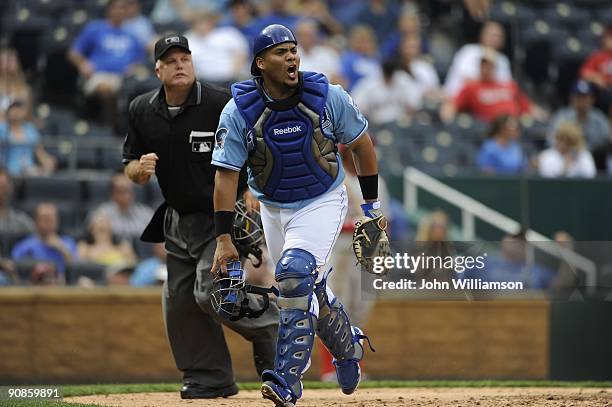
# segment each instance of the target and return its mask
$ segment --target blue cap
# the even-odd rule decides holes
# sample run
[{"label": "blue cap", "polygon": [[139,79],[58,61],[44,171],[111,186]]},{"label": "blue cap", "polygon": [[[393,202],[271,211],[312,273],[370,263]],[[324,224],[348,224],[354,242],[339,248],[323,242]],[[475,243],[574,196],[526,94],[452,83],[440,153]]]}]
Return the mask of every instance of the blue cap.
[{"label": "blue cap", "polygon": [[578,80],[578,81],[574,83],[571,89],[571,93],[574,94],[585,95],[594,94],[592,86],[588,81],[584,80]]},{"label": "blue cap", "polygon": [[298,45],[294,35],[290,29],[280,24],[272,24],[261,30],[254,40],[252,52],[253,56],[251,67],[251,75],[260,77],[261,73],[255,62],[258,55],[267,49],[279,44],[287,42],[292,42]]}]

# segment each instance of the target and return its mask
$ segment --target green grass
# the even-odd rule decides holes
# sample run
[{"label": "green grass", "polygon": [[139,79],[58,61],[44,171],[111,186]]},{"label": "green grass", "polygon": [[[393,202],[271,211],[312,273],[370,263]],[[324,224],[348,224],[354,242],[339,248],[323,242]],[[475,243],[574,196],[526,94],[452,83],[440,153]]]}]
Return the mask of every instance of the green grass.
[{"label": "green grass", "polygon": [[[544,381],[514,380],[416,380],[407,381],[389,380],[387,381],[364,381],[360,384],[360,388],[379,388],[383,387],[400,388],[428,387],[432,388],[439,387],[470,387],[474,388],[483,387],[612,387],[612,381]],[[68,385],[63,387],[63,393],[65,397],[98,394],[153,392],[177,392],[180,387],[180,383],[156,383],[152,384],[111,384],[89,385]],[[305,381],[304,388],[317,389],[338,388],[337,384],[314,381]],[[261,387],[259,382],[238,383],[241,390],[257,390]]]},{"label": "green grass", "polygon": [[[490,387],[612,387],[612,381],[555,381],[503,380],[414,380],[408,381],[390,380],[388,381],[365,381],[360,384],[360,388],[404,388],[427,387],[431,388],[442,387],[469,387],[473,388]],[[157,392],[177,392],[180,387],[180,383],[153,383],[149,384],[109,384],[87,385],[68,385],[62,386],[64,397],[81,396],[103,394]],[[92,407],[96,405],[53,401],[0,401],[0,407]],[[336,388],[337,384],[314,381],[308,381],[304,383],[304,387],[314,389]],[[239,383],[240,390],[256,390],[260,388],[260,383],[256,382]]]}]

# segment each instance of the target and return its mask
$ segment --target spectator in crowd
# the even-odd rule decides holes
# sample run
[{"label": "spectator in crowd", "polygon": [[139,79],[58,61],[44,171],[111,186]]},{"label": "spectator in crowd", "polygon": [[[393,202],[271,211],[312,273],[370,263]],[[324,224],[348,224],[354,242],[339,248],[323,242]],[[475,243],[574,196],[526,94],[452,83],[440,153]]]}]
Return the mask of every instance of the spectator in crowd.
[{"label": "spectator in crowd", "polygon": [[10,105],[16,101],[20,101],[25,102],[28,118],[30,118],[32,110],[32,91],[30,87],[27,83],[16,52],[14,49],[6,48],[0,48],[0,121],[4,120],[6,111]]},{"label": "spectator in crowd", "polygon": [[421,108],[420,90],[408,73],[397,68],[395,61],[388,60],[382,64],[382,75],[368,76],[363,78],[356,84],[351,93],[355,103],[366,117],[374,123],[380,124],[393,122],[403,117],[409,116],[412,112]]},{"label": "spectator in crowd", "polygon": [[588,178],[596,176],[596,167],[592,155],[585,147],[584,139],[582,131],[577,125],[569,122],[564,122],[559,125],[556,130],[554,147],[547,149],[540,154],[538,166],[540,175],[547,177],[584,177]]},{"label": "spectator in crowd", "polygon": [[252,44],[254,38],[257,33],[254,29],[254,8],[249,0],[230,0],[228,5],[229,9],[229,13],[221,20],[220,25],[223,26],[230,26],[235,28],[241,32],[246,39],[248,44]]},{"label": "spectator in crowd", "polygon": [[197,78],[208,82],[227,87],[248,74],[247,67],[247,62],[249,55],[249,46],[246,39],[239,30],[230,26],[217,26],[220,15],[212,10],[201,10],[195,13],[193,27],[185,35],[190,43]]},{"label": "spectator in crowd", "polygon": [[436,70],[430,62],[421,58],[421,35],[418,33],[413,35],[405,35],[400,42],[399,53],[399,60],[400,68],[407,72],[416,88],[414,97],[418,100],[416,110],[420,109],[424,102],[429,100],[434,103],[439,103],[443,96],[440,87],[440,81]]},{"label": "spectator in crowd", "polygon": [[[401,44],[404,37],[421,37],[421,24],[417,8],[409,3],[401,8],[402,10],[398,20],[398,30],[390,35],[382,44],[380,48],[381,57],[386,59],[395,57],[400,54]],[[422,44],[418,45],[423,49]]]},{"label": "spectator in crowd", "polygon": [[25,213],[17,209],[11,207],[10,202],[13,190],[12,180],[8,172],[5,168],[0,167],[0,234],[26,235],[34,232],[34,224],[31,218]]},{"label": "spectator in crowd", "polygon": [[263,2],[260,17],[256,18],[251,27],[256,33],[260,32],[265,27],[272,24],[280,24],[285,26],[294,31],[297,22],[299,18],[297,15],[292,14],[289,8],[289,2],[286,0],[268,0],[267,2]]},{"label": "spectator in crowd", "polygon": [[[478,80],[481,69],[481,61],[486,50],[491,49],[499,51],[503,48],[505,40],[505,35],[503,27],[498,23],[493,21],[489,21],[483,24],[480,35],[480,42],[477,44],[466,44],[457,51],[449,68],[444,86],[444,90],[448,98],[454,98],[467,83],[474,80]],[[512,77],[509,59],[504,55],[499,53],[492,77],[496,82],[508,83],[512,81]]]},{"label": "spectator in crowd", "polygon": [[[301,16],[307,19],[311,19],[315,21],[318,29],[326,35],[343,35],[343,25],[337,20],[335,18],[324,0],[299,0],[297,3],[297,10]],[[300,41],[298,37],[298,42]]]},{"label": "spectator in crowd", "polygon": [[349,27],[354,24],[359,14],[367,5],[367,0],[326,0],[331,13],[344,27]]},{"label": "spectator in crowd", "polygon": [[9,259],[5,258],[0,255],[0,287],[4,286],[15,285],[18,281],[18,277],[15,271],[15,266],[13,262]]},{"label": "spectator in crowd", "polygon": [[601,39],[601,48],[590,55],[581,67],[580,72],[581,78],[595,85],[597,92],[597,104],[608,116],[612,118],[611,104],[612,102],[612,25],[609,25],[604,32]]},{"label": "spectator in crowd", "polygon": [[523,282],[525,289],[546,289],[550,287],[556,275],[556,271],[540,265],[527,262],[527,251],[528,243],[523,232],[513,235],[507,235],[502,238],[499,256],[488,256],[484,264],[484,269],[469,269],[463,274],[467,278],[478,278],[484,281],[491,282]]},{"label": "spectator in crowd", "polygon": [[58,235],[59,225],[59,220],[57,207],[51,203],[41,203],[36,206],[35,213],[35,233],[16,244],[12,251],[11,257],[15,261],[26,259],[36,260],[45,265],[37,265],[33,271],[32,278],[36,279],[39,273],[41,278],[51,275],[50,266],[54,273],[59,279],[64,280],[66,267],[74,260],[78,258],[75,241],[71,237]]},{"label": "spectator in crowd", "polygon": [[126,18],[123,24],[124,30],[136,37],[145,49],[150,49],[152,45],[155,35],[155,31],[153,25],[148,17],[142,14],[142,8],[139,0],[126,0]]},{"label": "spectator in crowd", "polygon": [[224,4],[225,0],[157,0],[151,13],[151,19],[155,24],[170,25],[174,27],[169,31],[181,31],[178,27],[189,27],[193,22],[193,12],[203,8],[220,11]]},{"label": "spectator in crowd", "polygon": [[515,116],[524,115],[532,115],[537,118],[545,118],[545,113],[531,102],[514,81],[498,81],[495,76],[496,68],[499,54],[491,48],[482,54],[480,65],[480,79],[468,82],[460,91],[454,99],[449,99],[441,106],[440,117],[444,122],[450,122],[454,119],[457,112],[462,111],[468,113],[485,122],[490,123],[497,117],[504,114]]},{"label": "spectator in crowd", "polygon": [[612,175],[612,139],[607,142],[599,146],[592,151],[593,157],[597,171],[605,174]]},{"label": "spectator in crowd", "polygon": [[477,164],[480,170],[487,174],[506,175],[517,175],[526,169],[527,161],[520,142],[519,124],[517,119],[509,115],[501,115],[494,120],[489,131],[489,138],[482,144],[477,157]]},{"label": "spectator in crowd", "polygon": [[375,37],[379,44],[384,43],[393,33],[397,31],[397,16],[401,13],[395,2],[393,2],[382,0],[369,0],[365,7],[363,7],[357,16],[355,22],[360,25],[365,25],[373,28],[375,33]]},{"label": "spectator in crowd", "polygon": [[[561,293],[566,292],[576,287],[579,281],[579,277],[574,267],[573,267],[564,260],[564,256],[560,256],[557,274],[551,284],[551,288],[556,292]],[[557,245],[574,252],[574,239],[567,231],[557,231],[553,236],[553,240]]]},{"label": "spectator in crowd", "polygon": [[0,163],[5,165],[11,175],[49,175],[54,171],[56,164],[55,158],[48,154],[45,150],[40,141],[40,135],[38,130],[35,125],[27,120],[27,110],[26,103],[17,99],[8,108],[6,112],[6,122],[0,122]]},{"label": "spectator in crowd", "polygon": [[563,123],[568,122],[573,123],[580,127],[585,138],[589,149],[593,150],[610,141],[610,127],[607,119],[605,115],[594,107],[594,93],[592,85],[588,82],[584,80],[578,80],[572,87],[571,91],[570,106],[560,109],[553,117],[550,122],[547,133],[547,138],[549,145],[553,145],[555,135],[559,126]]},{"label": "spectator in crowd", "polygon": [[448,232],[449,222],[448,215],[443,211],[438,209],[431,212],[419,223],[415,239],[418,242],[443,242],[448,241]]},{"label": "spectator in crowd", "polygon": [[130,285],[137,287],[156,285],[161,285],[167,278],[166,251],[163,243],[155,243],[153,246],[153,256],[149,258],[145,259],[138,263],[134,271],[130,277]]},{"label": "spectator in crowd", "polygon": [[110,269],[118,270],[125,268],[131,268],[136,264],[137,258],[133,248],[130,242],[126,240],[120,240],[113,236],[111,220],[105,212],[98,212],[92,219],[88,227],[88,233],[86,237],[78,242],[77,247],[79,258],[82,261],[94,263],[106,266]]},{"label": "spectator in crowd", "polygon": [[111,201],[102,204],[96,208],[90,218],[93,219],[100,213],[104,213],[111,221],[112,229],[112,233],[121,239],[131,240],[138,238],[149,222],[153,214],[152,209],[142,204],[135,202],[135,194],[132,183],[123,173],[118,173],[113,176],[111,180]]},{"label": "spectator in crowd", "polygon": [[295,33],[298,43],[300,58],[300,70],[305,71],[316,71],[325,74],[331,83],[337,83],[341,82],[340,66],[340,56],[334,48],[326,45],[322,42],[317,23],[311,19],[302,19],[297,23]]},{"label": "spectator in crowd", "polygon": [[[449,232],[450,223],[448,215],[442,209],[435,209],[426,216],[419,222],[414,242],[409,251],[427,256],[440,256],[438,257],[452,256],[455,252],[453,245],[450,241]],[[450,282],[453,275],[450,271],[446,269],[440,264],[431,263],[429,264],[423,264],[410,275],[411,279],[415,277],[430,280],[446,281]]]},{"label": "spectator in crowd", "polygon": [[380,75],[381,67],[378,59],[376,39],[373,31],[369,26],[357,25],[351,29],[349,41],[350,49],[341,56],[341,73],[346,82],[346,88],[350,91],[357,82],[364,77],[373,77]]},{"label": "spectator in crowd", "polygon": [[101,118],[104,122],[116,125],[117,109],[117,94],[121,87],[123,75],[136,64],[143,62],[146,54],[145,48],[138,38],[126,30],[123,26],[127,16],[126,0],[110,0],[107,6],[106,19],[93,21],[87,24],[74,41],[68,53],[68,57],[78,70],[83,79],[83,92],[88,97],[96,99],[102,104],[102,114]]}]

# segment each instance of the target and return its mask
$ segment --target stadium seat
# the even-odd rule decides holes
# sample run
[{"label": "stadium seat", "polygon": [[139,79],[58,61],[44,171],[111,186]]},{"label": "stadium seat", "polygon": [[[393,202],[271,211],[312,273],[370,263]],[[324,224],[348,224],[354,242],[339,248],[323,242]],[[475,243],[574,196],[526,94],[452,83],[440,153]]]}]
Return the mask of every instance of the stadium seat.
[{"label": "stadium seat", "polygon": [[103,146],[101,150],[101,168],[109,170],[118,171],[123,169],[122,158],[122,150],[121,146],[116,145],[119,142],[115,139],[115,146],[111,145]]},{"label": "stadium seat", "polygon": [[555,43],[569,37],[569,34],[553,26],[548,22],[542,19],[538,19],[522,27],[520,34],[520,42],[525,54],[522,66],[524,72],[535,84],[539,84],[549,79],[549,67]]},{"label": "stadium seat", "polygon": [[19,279],[19,282],[24,285],[31,285],[31,279],[32,271],[35,266],[40,261],[32,259],[22,259],[14,262],[15,264],[15,270]]},{"label": "stadium seat", "polygon": [[589,44],[584,44],[577,37],[571,36],[564,41],[559,42],[554,50],[554,58],[553,62],[558,68],[558,73],[556,83],[558,93],[565,104],[567,102],[570,85],[574,83],[578,76],[578,71],[584,60],[593,50]]},{"label": "stadium seat", "polygon": [[12,250],[15,244],[27,236],[27,234],[21,233],[14,233],[4,232],[0,234],[0,257],[10,258]]},{"label": "stadium seat", "polygon": [[34,109],[36,117],[42,123],[41,132],[43,136],[64,136],[64,137],[73,135],[73,131],[75,119],[73,112],[65,108],[59,106],[46,103],[41,103]]},{"label": "stadium seat", "polygon": [[101,174],[98,176],[90,178],[84,180],[84,186],[85,200],[87,203],[87,205],[96,205],[101,203],[109,199],[110,195],[110,184],[111,176],[108,174]]},{"label": "stadium seat", "polygon": [[535,19],[535,15],[532,9],[525,5],[515,1],[505,0],[507,1],[496,2],[492,2],[490,13],[491,20],[497,21],[506,25],[515,22],[521,23],[533,21]]},{"label": "stadium seat", "polygon": [[85,146],[78,146],[75,150],[76,156],[76,169],[96,169],[100,168],[100,162],[98,149]]},{"label": "stadium seat", "polygon": [[486,133],[488,128],[487,124],[466,113],[459,113],[453,122],[444,125],[444,129],[450,133],[456,138],[461,141],[471,143],[476,146],[478,146],[486,136]]},{"label": "stadium seat", "polygon": [[23,199],[28,200],[37,200],[62,201],[73,202],[78,204],[81,200],[81,188],[79,180],[68,176],[55,176],[53,177],[25,177],[23,180]]},{"label": "stadium seat", "polygon": [[47,152],[57,159],[57,170],[63,170],[76,166],[73,160],[74,148],[73,142],[71,138],[60,138],[48,136],[42,138],[42,143]]},{"label": "stadium seat", "polygon": [[79,277],[84,277],[92,280],[97,285],[106,285],[106,266],[99,264],[87,262],[75,262],[67,267],[66,274],[66,285],[76,285],[79,281]]},{"label": "stadium seat", "polygon": [[564,27],[572,29],[575,29],[583,27],[589,24],[591,17],[589,12],[585,9],[578,7],[571,3],[562,1],[555,4],[553,7],[545,9],[542,14],[543,18],[551,24],[557,27]]}]

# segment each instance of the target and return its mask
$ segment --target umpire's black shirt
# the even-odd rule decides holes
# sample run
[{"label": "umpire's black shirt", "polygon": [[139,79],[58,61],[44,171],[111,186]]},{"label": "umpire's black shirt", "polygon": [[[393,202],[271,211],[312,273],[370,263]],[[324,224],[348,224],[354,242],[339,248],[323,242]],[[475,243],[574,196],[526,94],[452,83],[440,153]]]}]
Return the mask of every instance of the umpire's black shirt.
[{"label": "umpire's black shirt", "polygon": [[204,212],[213,214],[213,199],[215,167],[211,164],[212,152],[214,145],[214,136],[222,110],[231,97],[229,91],[218,87],[196,81],[186,101],[174,117],[168,110],[163,87],[136,97],[129,105],[129,118],[128,131],[123,148],[123,164],[139,159],[142,155],[155,152],[159,158],[155,171],[163,195],[168,205],[181,214]]}]

